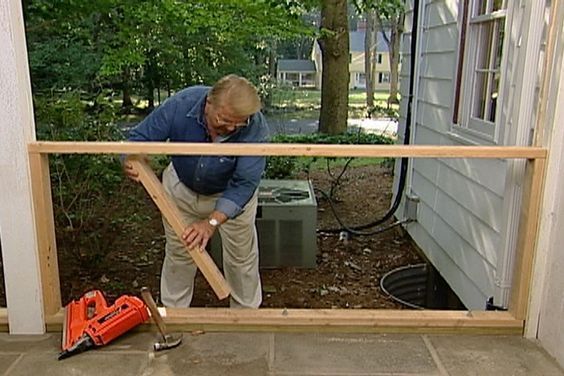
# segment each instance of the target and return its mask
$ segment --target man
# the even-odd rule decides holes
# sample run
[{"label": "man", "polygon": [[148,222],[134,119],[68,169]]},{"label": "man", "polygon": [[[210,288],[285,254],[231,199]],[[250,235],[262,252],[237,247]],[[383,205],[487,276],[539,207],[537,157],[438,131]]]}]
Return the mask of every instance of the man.
[{"label": "man", "polygon": [[[213,234],[218,230],[222,240],[224,276],[232,289],[230,307],[258,308],[262,298],[259,270],[257,232],[255,226],[257,203],[257,190],[265,165],[265,158],[246,156],[173,156],[171,164],[163,171],[163,186],[180,210],[187,226],[180,240],[163,217],[166,240],[165,257],[161,274],[161,302],[168,307],[188,307],[192,299],[197,268],[184,246],[204,249]],[[255,87],[244,78],[234,75],[229,75],[219,80],[213,87],[197,86],[186,88],[168,99],[158,107],[130,133],[129,141],[218,142],[250,143],[266,142],[268,135],[266,120],[260,111],[261,103]],[[138,176],[126,159],[124,165],[125,173],[134,180],[138,180]]]}]

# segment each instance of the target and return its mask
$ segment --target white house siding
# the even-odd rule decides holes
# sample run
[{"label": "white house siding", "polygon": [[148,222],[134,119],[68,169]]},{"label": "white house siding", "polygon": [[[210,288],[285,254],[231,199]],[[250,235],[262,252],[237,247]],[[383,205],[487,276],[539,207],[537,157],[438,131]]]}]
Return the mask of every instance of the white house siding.
[{"label": "white house siding", "polygon": [[[502,240],[499,234],[503,227],[503,217],[506,162],[500,160],[455,159],[414,159],[411,165],[406,192],[419,197],[417,222],[410,224],[405,229],[469,309],[484,309],[487,298],[496,294],[496,269]],[[420,37],[418,88],[416,95],[414,117],[415,123],[411,131],[413,144],[464,145],[464,141],[451,135],[453,98],[458,52],[458,2],[453,0],[428,1],[420,0],[420,6],[424,7],[419,29]],[[400,135],[405,128],[407,102],[409,87],[409,75],[412,11],[408,10],[402,48],[401,94]]]}]

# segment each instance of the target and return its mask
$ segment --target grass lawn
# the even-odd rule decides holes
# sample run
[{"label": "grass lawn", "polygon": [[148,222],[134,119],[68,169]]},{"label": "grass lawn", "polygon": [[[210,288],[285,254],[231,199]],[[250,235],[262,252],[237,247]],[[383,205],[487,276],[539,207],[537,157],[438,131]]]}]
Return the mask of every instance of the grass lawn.
[{"label": "grass lawn", "polygon": [[273,179],[281,179],[294,178],[303,172],[313,172],[326,171],[330,174],[335,176],[340,174],[344,168],[353,168],[377,165],[392,167],[394,162],[394,158],[357,158],[335,157],[300,157],[268,156],[267,163],[266,177]]},{"label": "grass lawn", "polygon": [[[329,163],[329,168],[343,168],[350,158],[332,158],[318,157],[317,158],[311,157],[298,157],[298,164],[301,166],[306,167],[309,165],[312,170],[320,170],[327,169],[327,163]],[[348,164],[349,167],[358,167],[371,165],[378,164],[385,162],[387,158],[370,158],[358,157],[360,158],[355,158],[350,162]]]},{"label": "grass lawn", "polygon": [[[308,89],[281,89],[277,88],[273,90],[272,99],[272,109],[265,109],[269,116],[273,118],[285,118],[290,117],[297,120],[304,119],[314,119],[318,118],[321,104],[321,91]],[[366,94],[364,90],[349,90],[349,111],[348,115],[349,119],[361,119],[367,117],[366,98]],[[388,92],[375,92],[374,97],[375,105],[383,108],[387,107]],[[142,120],[142,116],[136,115],[129,115],[122,120],[125,122],[134,123]],[[136,97],[133,98],[136,107],[143,108],[147,106],[147,102]],[[166,92],[161,95],[162,100],[166,99]],[[391,106],[398,111],[398,106]]]},{"label": "grass lawn", "polygon": [[[312,107],[319,108],[321,103],[321,91],[317,90],[293,89],[275,89],[273,92],[272,105],[281,108],[308,108]],[[349,106],[366,106],[366,93],[362,90],[349,90]],[[388,92],[375,92],[374,97],[375,103],[386,107],[386,102],[389,95]]]},{"label": "grass lawn", "polygon": [[[274,89],[272,99],[272,106],[274,110],[271,110],[271,116],[275,117],[286,117],[290,114],[293,119],[310,119],[319,117],[319,112],[321,104],[321,93],[319,90],[303,89]],[[364,118],[367,116],[366,102],[366,94],[364,90],[349,90],[349,118],[353,119]],[[374,95],[374,101],[376,106],[387,107],[388,92],[376,92]],[[397,110],[397,106],[392,106]]]}]

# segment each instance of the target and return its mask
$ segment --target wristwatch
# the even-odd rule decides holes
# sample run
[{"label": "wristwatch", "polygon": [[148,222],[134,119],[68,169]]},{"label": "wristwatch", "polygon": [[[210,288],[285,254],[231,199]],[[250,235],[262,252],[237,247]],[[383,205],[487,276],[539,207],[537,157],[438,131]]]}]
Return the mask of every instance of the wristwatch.
[{"label": "wristwatch", "polygon": [[219,221],[214,218],[210,218],[208,222],[211,226],[216,227],[219,225]]}]

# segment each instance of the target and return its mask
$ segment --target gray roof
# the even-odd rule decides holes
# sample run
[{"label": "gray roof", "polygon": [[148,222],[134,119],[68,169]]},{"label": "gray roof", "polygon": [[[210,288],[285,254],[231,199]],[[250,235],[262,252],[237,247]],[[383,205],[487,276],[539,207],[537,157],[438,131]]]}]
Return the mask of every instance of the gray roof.
[{"label": "gray roof", "polygon": [[[364,46],[365,30],[359,31],[349,31],[350,47],[350,52],[364,52]],[[377,40],[376,51],[388,52],[387,46],[381,32],[377,32]]]},{"label": "gray roof", "polygon": [[314,62],[311,60],[287,59],[279,59],[278,62],[278,71],[302,72],[315,72],[316,70]]}]

